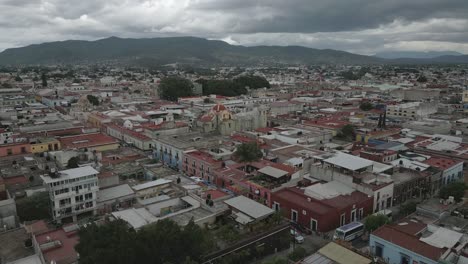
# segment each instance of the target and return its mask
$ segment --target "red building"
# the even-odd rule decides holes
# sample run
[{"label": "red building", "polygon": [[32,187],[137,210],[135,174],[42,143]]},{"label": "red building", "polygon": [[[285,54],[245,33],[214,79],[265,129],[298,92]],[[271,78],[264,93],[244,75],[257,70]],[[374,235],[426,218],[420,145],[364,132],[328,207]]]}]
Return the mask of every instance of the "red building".
[{"label": "red building", "polygon": [[290,180],[295,171],[294,167],[284,164],[275,163],[267,160],[259,160],[261,161],[246,163],[238,163],[223,167],[215,171],[215,182],[217,186],[228,189],[238,195],[243,195],[267,206],[271,207],[271,196],[272,190],[279,187]]},{"label": "red building", "polygon": [[214,180],[214,170],[218,169],[222,167],[223,161],[214,159],[210,154],[202,151],[195,150],[193,151],[185,152],[183,155],[183,163],[182,170],[186,175],[199,177],[204,179],[210,182]]},{"label": "red building", "polygon": [[291,187],[272,193],[272,208],[281,211],[285,217],[299,224],[306,229],[313,231],[324,232],[330,231],[350,222],[357,221],[362,219],[373,211],[373,198],[363,193],[357,191],[353,191],[344,195],[337,195],[331,198],[323,198],[321,199],[307,195],[303,188]]},{"label": "red building", "polygon": [[3,157],[17,155],[22,155],[26,154],[31,153],[31,147],[29,143],[8,143],[10,144],[5,144],[0,146],[0,157]]}]

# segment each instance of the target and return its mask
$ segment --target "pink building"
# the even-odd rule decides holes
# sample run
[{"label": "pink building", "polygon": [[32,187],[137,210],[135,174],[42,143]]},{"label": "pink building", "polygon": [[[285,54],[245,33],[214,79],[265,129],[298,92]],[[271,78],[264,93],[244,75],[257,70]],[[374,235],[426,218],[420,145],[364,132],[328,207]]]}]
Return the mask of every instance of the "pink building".
[{"label": "pink building", "polygon": [[194,150],[192,151],[188,151],[183,154],[183,160],[182,171],[186,174],[190,176],[194,176],[199,177],[206,180],[210,182],[214,180],[214,173],[213,175],[214,170],[218,169],[222,167],[223,161],[214,159],[210,154],[202,151]]},{"label": "pink building", "polygon": [[0,157],[4,157],[9,156],[18,155],[31,153],[31,148],[29,143],[12,143],[10,144],[0,145]]}]

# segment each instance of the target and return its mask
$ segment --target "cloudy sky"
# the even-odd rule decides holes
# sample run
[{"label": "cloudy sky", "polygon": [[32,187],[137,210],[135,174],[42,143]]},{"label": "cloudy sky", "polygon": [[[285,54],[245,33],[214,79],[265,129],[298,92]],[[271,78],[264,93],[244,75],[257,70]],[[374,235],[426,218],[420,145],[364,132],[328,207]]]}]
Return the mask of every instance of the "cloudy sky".
[{"label": "cloudy sky", "polygon": [[300,45],[317,48],[327,48],[343,50],[363,54],[373,54],[377,52],[398,50],[409,51],[438,51],[451,50],[468,54],[468,0],[149,0],[145,1],[133,0],[0,0],[0,51],[7,48],[43,42],[72,39],[93,40],[111,36],[128,37],[193,36],[224,40],[232,44],[251,45]]}]

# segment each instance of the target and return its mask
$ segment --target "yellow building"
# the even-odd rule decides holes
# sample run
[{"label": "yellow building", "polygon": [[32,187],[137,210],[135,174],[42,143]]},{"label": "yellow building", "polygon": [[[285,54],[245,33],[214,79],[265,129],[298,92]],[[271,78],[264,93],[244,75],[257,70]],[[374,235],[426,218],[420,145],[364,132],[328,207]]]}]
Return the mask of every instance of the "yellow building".
[{"label": "yellow building", "polygon": [[366,131],[357,131],[356,134],[356,140],[357,142],[361,142],[367,144],[369,140],[373,139],[378,140],[385,140],[389,137],[396,134],[399,134],[400,130],[401,129],[388,129],[386,130]]},{"label": "yellow building", "polygon": [[61,149],[61,145],[59,141],[57,139],[53,138],[39,138],[41,139],[37,139],[34,143],[34,140],[31,144],[31,153],[41,153],[49,151],[56,151]]},{"label": "yellow building", "polygon": [[93,126],[101,129],[104,124],[108,124],[111,122],[111,118],[101,113],[97,112],[92,112],[94,113],[89,113],[87,117],[87,122]]}]

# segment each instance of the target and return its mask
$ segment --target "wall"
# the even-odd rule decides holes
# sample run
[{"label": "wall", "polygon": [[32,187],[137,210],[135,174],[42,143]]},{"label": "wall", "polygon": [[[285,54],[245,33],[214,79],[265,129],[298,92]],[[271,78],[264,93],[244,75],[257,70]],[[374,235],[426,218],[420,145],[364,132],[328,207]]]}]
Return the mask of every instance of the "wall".
[{"label": "wall", "polygon": [[135,193],[137,197],[144,197],[148,198],[156,196],[158,196],[160,191],[163,189],[167,188],[170,184],[168,183],[169,184],[165,184],[159,185],[141,190],[137,191],[135,189]]},{"label": "wall", "polygon": [[115,150],[119,148],[120,147],[119,143],[114,143],[112,144],[108,144],[100,146],[93,147],[89,147],[88,150],[89,151],[95,150],[100,152],[108,150]]},{"label": "wall", "polygon": [[151,213],[157,217],[161,217],[161,210],[163,210],[167,208],[175,207],[183,204],[184,202],[179,198],[174,198],[176,199],[172,199],[160,202],[153,204],[147,206],[147,208]]},{"label": "wall", "polygon": [[31,153],[41,153],[49,151],[55,151],[60,150],[60,142],[57,140],[53,140],[51,141],[47,141],[49,142],[31,144]]},{"label": "wall", "polygon": [[[31,152],[30,144],[28,143],[18,143],[14,144],[9,144],[0,146],[0,157],[12,156],[15,155],[26,154]],[[10,151],[10,155],[9,153]]]},{"label": "wall", "polygon": [[[277,196],[273,193],[271,198],[272,202],[272,208],[274,209],[275,202],[280,204],[280,210],[287,219],[291,220],[292,214],[292,210],[296,210],[298,217],[298,223],[305,228],[311,229],[311,223],[312,219],[317,220],[317,227],[319,232],[328,232],[340,226],[341,215],[345,214],[346,223],[351,223],[351,212],[356,208],[356,217],[359,217],[359,209],[363,208],[363,217],[364,217],[372,213],[372,197],[366,200],[344,208],[340,208],[340,209],[323,204],[324,207],[328,207],[330,209],[325,213],[320,215],[317,211],[309,210],[301,205],[308,202],[304,196],[304,201],[298,201],[294,203],[284,200]],[[316,203],[320,203],[320,201],[313,201]]]},{"label": "wall", "polygon": [[100,189],[109,187],[119,185],[119,183],[120,183],[118,174],[115,174],[111,176],[102,177],[98,177],[98,182]]},{"label": "wall", "polygon": [[16,205],[14,199],[10,199],[6,200],[0,201],[0,228],[3,228],[4,225],[6,225],[8,229],[15,228],[17,223],[16,222],[16,214],[17,216]]},{"label": "wall", "polygon": [[371,250],[374,255],[375,253],[375,249],[376,243],[383,245],[383,259],[387,261],[386,263],[391,264],[401,264],[401,254],[404,254],[410,257],[409,263],[419,263],[423,262],[427,264],[434,264],[438,263],[438,262],[419,255],[411,251],[389,242],[371,234],[369,244]]},{"label": "wall", "polygon": [[444,171],[443,172],[442,176],[443,178],[443,183],[441,184],[447,184],[454,181],[458,181],[462,180],[463,182],[463,162],[461,162]]}]

